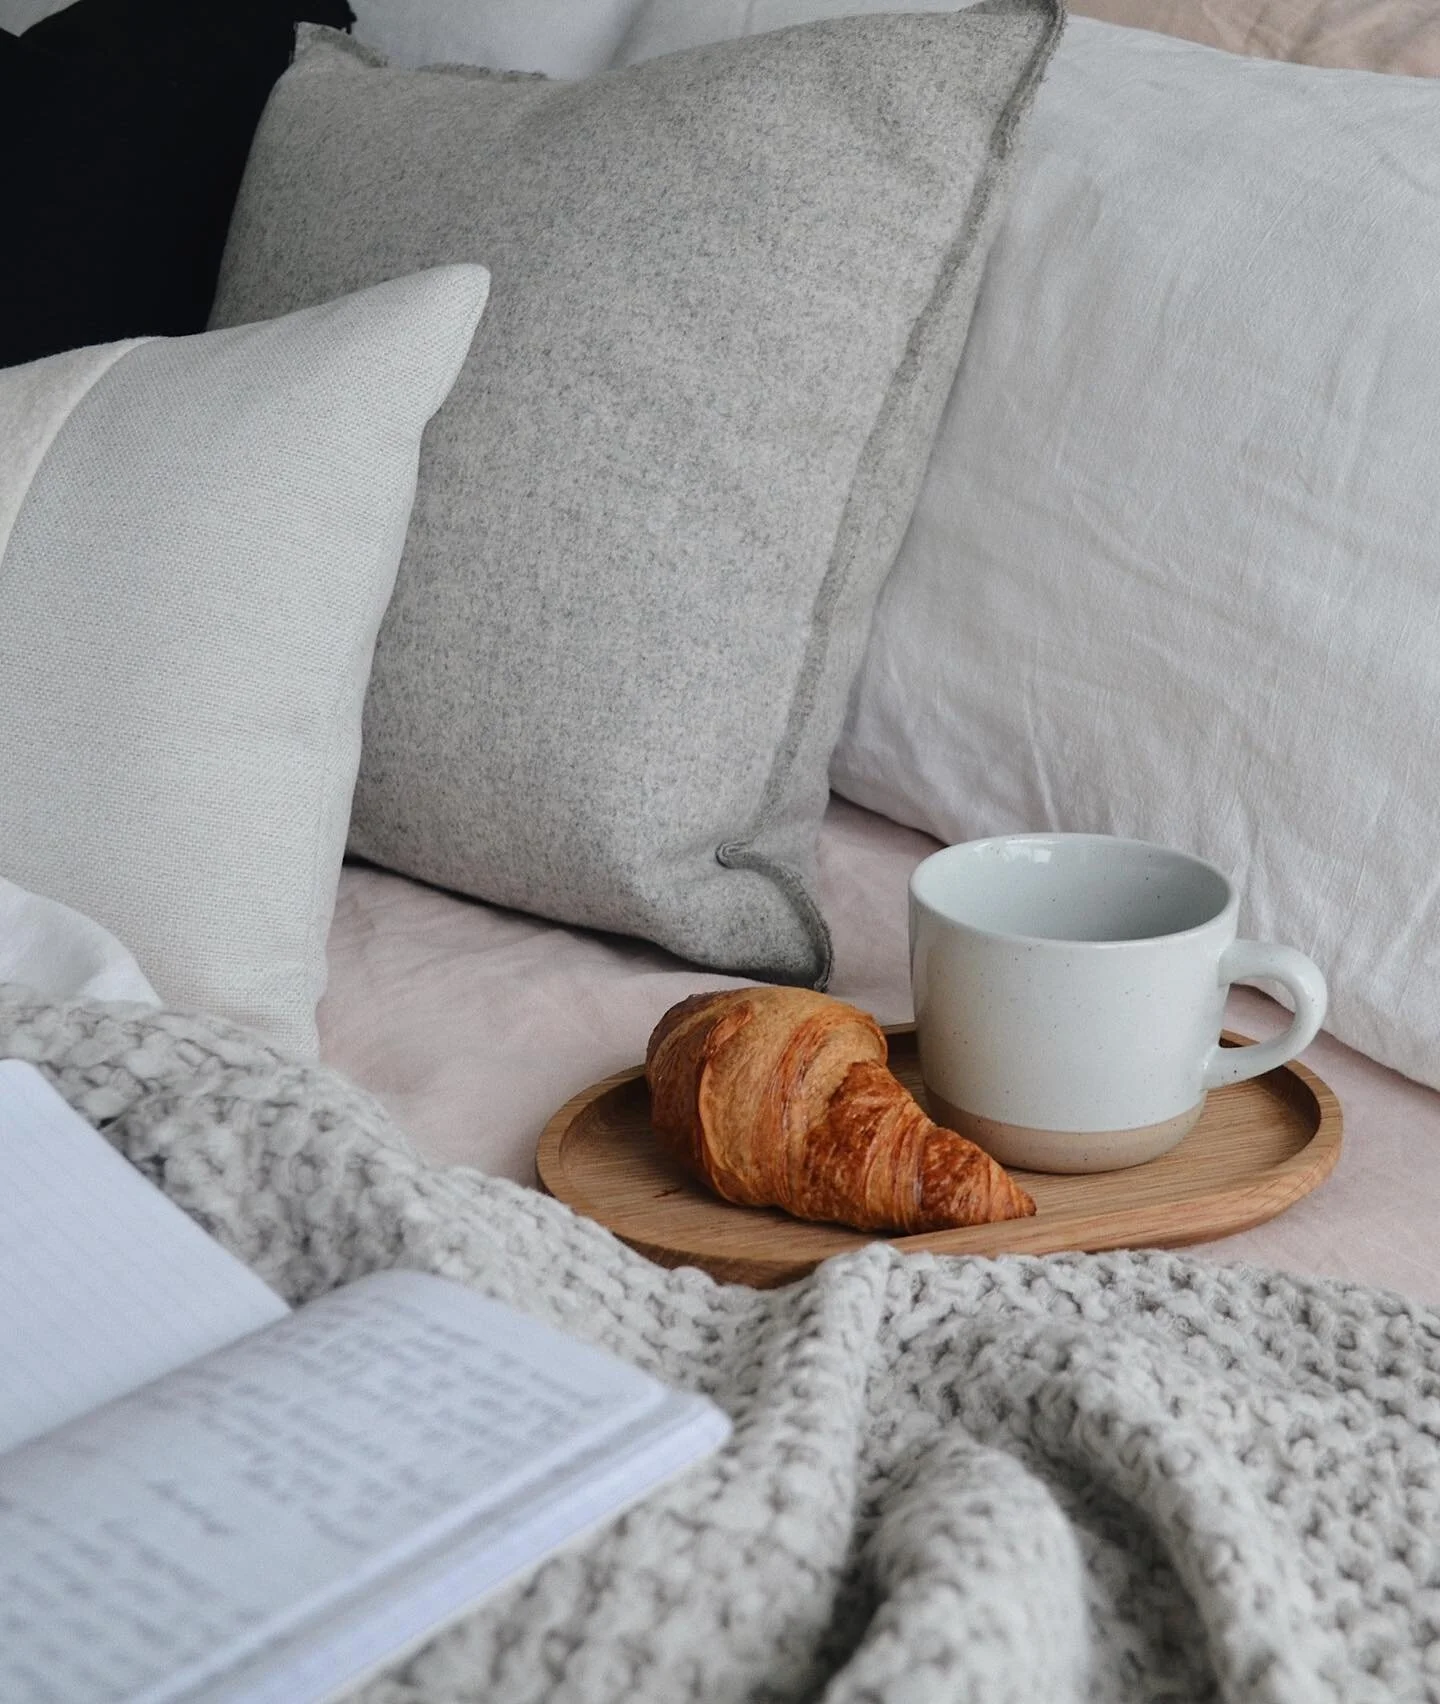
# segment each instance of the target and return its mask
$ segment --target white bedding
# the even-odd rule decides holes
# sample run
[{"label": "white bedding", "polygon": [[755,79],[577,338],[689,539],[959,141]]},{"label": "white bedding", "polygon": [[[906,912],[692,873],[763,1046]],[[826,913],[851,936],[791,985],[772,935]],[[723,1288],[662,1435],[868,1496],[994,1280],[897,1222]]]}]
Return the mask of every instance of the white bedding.
[{"label": "white bedding", "polygon": [[[639,1062],[653,1023],[670,1004],[696,990],[735,985],[736,979],[699,972],[654,947],[550,924],[451,896],[380,871],[347,866],[329,942],[330,986],[319,1013],[323,1057],[378,1095],[427,1157],[534,1183],[534,1146],[548,1116],[570,1096],[604,1075]],[[1440,1250],[1434,1228],[1440,1193],[1440,1094],[1409,1081],[1322,1035],[1303,1057],[1339,1094],[1346,1120],[1346,1145],[1335,1174],[1319,1191],[1271,1223],[1199,1250],[1207,1255],[1382,1285],[1440,1303]],[[835,799],[825,822],[820,855],[821,887],[836,937],[837,973],[831,991],[870,1010],[883,1022],[909,1021],[906,881],[935,841]],[[1228,1022],[1251,1036],[1283,1027],[1289,1016],[1257,991],[1234,993]]]},{"label": "white bedding", "polygon": [[114,936],[89,918],[58,901],[38,895],[0,877],[0,984],[19,983],[50,999],[86,999],[135,1002],[159,1006],[159,998],[131,954]]}]

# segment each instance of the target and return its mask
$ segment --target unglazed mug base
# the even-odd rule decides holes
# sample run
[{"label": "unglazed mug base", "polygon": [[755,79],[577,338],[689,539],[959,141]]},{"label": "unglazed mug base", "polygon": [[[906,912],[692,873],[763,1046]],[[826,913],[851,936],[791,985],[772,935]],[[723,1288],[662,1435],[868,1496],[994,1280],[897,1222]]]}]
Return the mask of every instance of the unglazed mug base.
[{"label": "unglazed mug base", "polygon": [[1089,1131],[1046,1130],[1011,1124],[963,1111],[927,1089],[924,1097],[934,1121],[968,1138],[1004,1166],[1027,1171],[1062,1174],[1083,1174],[1129,1168],[1156,1159],[1180,1143],[1199,1120],[1205,1098],[1190,1109],[1164,1121],[1130,1129]]}]

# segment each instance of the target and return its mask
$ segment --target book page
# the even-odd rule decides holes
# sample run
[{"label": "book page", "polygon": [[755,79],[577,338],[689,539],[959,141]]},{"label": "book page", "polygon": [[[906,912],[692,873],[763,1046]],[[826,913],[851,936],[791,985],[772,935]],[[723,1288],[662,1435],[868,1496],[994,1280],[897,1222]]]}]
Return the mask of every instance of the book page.
[{"label": "book page", "polygon": [[166,1704],[316,1704],[350,1694],[354,1685],[424,1644],[435,1631],[543,1557],[594,1530],[724,1443],[732,1431],[727,1415],[701,1397],[672,1393],[669,1402],[634,1421],[624,1432],[552,1473],[545,1482],[471,1521],[443,1546],[337,1604],[329,1614],[309,1622],[290,1639],[267,1644],[215,1682]]},{"label": "book page", "polygon": [[413,1273],[388,1273],[361,1280],[220,1351],[0,1459],[0,1698],[31,1704],[159,1704],[189,1694],[271,1640],[304,1625],[476,1523],[538,1497],[569,1462],[625,1437],[645,1417],[674,1403],[705,1408],[622,1363],[446,1280]]},{"label": "book page", "polygon": [[33,1067],[16,1060],[0,1062],[0,1419],[0,1453],[287,1314],[285,1303],[151,1184],[79,1116]]}]

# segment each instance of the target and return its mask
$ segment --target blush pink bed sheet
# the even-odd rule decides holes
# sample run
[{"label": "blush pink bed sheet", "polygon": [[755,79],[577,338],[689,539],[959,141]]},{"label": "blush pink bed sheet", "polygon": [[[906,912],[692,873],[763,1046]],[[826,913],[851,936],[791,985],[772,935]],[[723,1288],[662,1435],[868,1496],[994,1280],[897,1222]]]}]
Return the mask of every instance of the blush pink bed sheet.
[{"label": "blush pink bed sheet", "polygon": [[[347,867],[329,942],[330,986],[320,1011],[323,1057],[376,1094],[427,1157],[534,1184],[534,1146],[549,1115],[579,1089],[641,1060],[650,1029],[669,1005],[695,991],[734,985],[736,979],[703,973],[645,944],[572,929],[454,897],[374,869]],[[1347,1134],[1339,1166],[1321,1189],[1269,1224],[1196,1250],[1207,1257],[1364,1281],[1440,1304],[1440,1094],[1395,1075],[1323,1034],[1303,1057],[1338,1093]],[[924,836],[834,799],[819,845],[821,884],[836,936],[837,968],[832,991],[891,1023],[909,1021],[906,895],[909,872],[936,844]],[[1233,994],[1229,1025],[1256,1037],[1283,1027],[1289,1016],[1257,991],[1242,988]]]}]

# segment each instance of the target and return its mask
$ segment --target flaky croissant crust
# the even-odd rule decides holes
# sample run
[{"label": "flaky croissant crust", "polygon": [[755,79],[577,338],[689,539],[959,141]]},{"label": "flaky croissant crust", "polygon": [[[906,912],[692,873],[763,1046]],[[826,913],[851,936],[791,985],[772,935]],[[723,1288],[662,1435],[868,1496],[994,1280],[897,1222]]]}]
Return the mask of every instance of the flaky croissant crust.
[{"label": "flaky croissant crust", "polygon": [[1030,1215],[1035,1205],[991,1157],[960,1135],[936,1125],[886,1067],[887,1043],[875,1020],[857,1008],[806,989],[758,987],[690,997],[666,1013],[651,1036],[646,1063],[653,1127],[673,1152],[720,1196],[737,1204],[778,1206],[799,1218],[843,1223],[858,1229],[904,1233],[967,1226]]}]

